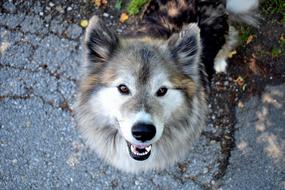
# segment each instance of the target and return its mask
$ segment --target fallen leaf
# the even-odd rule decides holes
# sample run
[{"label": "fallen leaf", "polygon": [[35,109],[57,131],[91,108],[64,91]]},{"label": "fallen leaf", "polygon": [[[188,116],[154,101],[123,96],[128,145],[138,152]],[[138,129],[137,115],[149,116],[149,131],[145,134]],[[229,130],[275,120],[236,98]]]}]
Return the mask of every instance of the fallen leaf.
[{"label": "fallen leaf", "polygon": [[181,172],[184,173],[186,172],[188,168],[186,163],[178,163],[178,166]]},{"label": "fallen leaf", "polygon": [[90,1],[98,7],[102,6],[103,5],[107,5],[108,1],[106,0],[92,0]]},{"label": "fallen leaf", "polygon": [[252,41],[254,37],[255,36],[252,35],[248,36],[246,43],[247,45],[252,42]]},{"label": "fallen leaf", "polygon": [[280,37],[280,41],[285,41],[285,34],[282,34]]},{"label": "fallen leaf", "polygon": [[88,20],[84,19],[83,18],[80,22],[80,26],[83,28],[86,28],[88,26],[89,22]]},{"label": "fallen leaf", "polygon": [[108,3],[108,1],[106,0],[101,0],[101,1],[103,5],[107,5]]},{"label": "fallen leaf", "polygon": [[119,20],[122,24],[123,23],[127,21],[129,17],[127,13],[122,13]]},{"label": "fallen leaf", "polygon": [[235,81],[237,85],[239,85],[241,88],[245,83],[245,81],[244,80],[240,75]]},{"label": "fallen leaf", "polygon": [[240,101],[238,104],[239,109],[240,108],[244,108],[245,107],[244,103]]},{"label": "fallen leaf", "polygon": [[233,51],[231,51],[228,56],[230,58],[232,58],[236,53],[237,55],[237,51],[235,50]]},{"label": "fallen leaf", "polygon": [[242,86],[242,90],[245,91],[247,87],[247,84],[245,84]]}]

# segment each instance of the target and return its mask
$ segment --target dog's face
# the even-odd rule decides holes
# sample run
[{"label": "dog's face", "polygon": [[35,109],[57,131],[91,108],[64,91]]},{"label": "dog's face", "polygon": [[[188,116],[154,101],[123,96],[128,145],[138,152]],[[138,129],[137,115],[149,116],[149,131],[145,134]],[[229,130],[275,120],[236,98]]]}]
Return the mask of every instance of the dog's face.
[{"label": "dog's face", "polygon": [[200,82],[199,73],[199,63],[201,47],[200,43],[199,30],[196,25],[189,25],[180,33],[173,36],[168,40],[156,40],[149,38],[130,39],[124,38],[120,39],[113,33],[105,27],[97,17],[93,17],[86,32],[85,41],[86,68],[84,77],[81,84],[81,104],[88,104],[94,115],[93,122],[100,127],[112,128],[116,134],[125,139],[126,150],[131,158],[142,161],[148,159],[151,154],[153,146],[159,143],[175,124],[185,120],[191,107],[193,98],[196,96],[197,86]]},{"label": "dog's face", "polygon": [[195,90],[195,84],[191,79],[186,77],[180,77],[176,68],[170,63],[169,58],[162,57],[164,49],[159,49],[151,45],[136,41],[132,43],[128,42],[120,46],[120,50],[114,53],[103,70],[102,75],[102,82],[104,87],[93,96],[91,101],[95,110],[99,108],[111,119],[117,121],[117,126],[120,133],[128,143],[130,154],[134,159],[143,160],[149,157],[151,150],[151,145],[160,139],[165,125],[174,113],[184,106],[185,98],[182,89],[180,78],[186,82],[189,88],[189,95],[192,96]]}]

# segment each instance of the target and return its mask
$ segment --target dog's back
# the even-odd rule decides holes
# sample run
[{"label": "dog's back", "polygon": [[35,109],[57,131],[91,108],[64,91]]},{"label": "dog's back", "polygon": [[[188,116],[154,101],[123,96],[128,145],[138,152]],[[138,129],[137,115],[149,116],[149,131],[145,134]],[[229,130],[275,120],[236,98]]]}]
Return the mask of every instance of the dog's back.
[{"label": "dog's back", "polygon": [[259,4],[258,0],[241,1],[235,0],[150,0],[143,12],[141,21],[139,22],[138,27],[132,28],[127,34],[127,36],[135,36],[135,37],[147,35],[156,38],[162,38],[167,39],[174,33],[181,31],[182,27],[190,23],[197,23],[201,31],[200,35],[201,35],[203,50],[202,62],[204,63],[205,69],[209,79],[211,80],[212,76],[215,72],[215,68],[214,65],[216,56],[229,38],[236,38],[234,37],[228,37],[229,33],[229,26],[228,17],[234,20],[242,21],[255,26],[257,25],[257,15],[256,10]]}]

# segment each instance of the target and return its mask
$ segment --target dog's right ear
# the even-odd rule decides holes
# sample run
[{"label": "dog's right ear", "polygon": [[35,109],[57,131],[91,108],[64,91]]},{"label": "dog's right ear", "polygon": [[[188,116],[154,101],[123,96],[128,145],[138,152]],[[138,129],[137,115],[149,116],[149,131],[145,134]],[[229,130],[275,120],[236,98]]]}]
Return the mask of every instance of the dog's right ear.
[{"label": "dog's right ear", "polygon": [[171,53],[172,58],[176,61],[177,65],[181,67],[184,72],[189,75],[191,75],[199,73],[199,67],[202,48],[202,46],[200,36],[200,29],[197,24],[192,23],[182,28],[184,29],[178,33],[172,35],[168,41],[168,47]]},{"label": "dog's right ear", "polygon": [[89,21],[89,24],[86,30],[85,36],[84,39],[85,52],[84,52],[88,62],[88,64],[95,63],[104,63],[108,61],[114,52],[117,48],[119,44],[119,40],[115,33],[109,30],[102,22],[97,16],[93,16]]}]

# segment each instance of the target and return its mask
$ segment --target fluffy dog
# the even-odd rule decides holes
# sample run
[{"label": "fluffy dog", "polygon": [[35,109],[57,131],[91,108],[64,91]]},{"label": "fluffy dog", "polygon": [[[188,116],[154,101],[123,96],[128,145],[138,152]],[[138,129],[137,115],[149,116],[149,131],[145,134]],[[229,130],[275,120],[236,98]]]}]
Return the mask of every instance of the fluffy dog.
[{"label": "fluffy dog", "polygon": [[215,71],[226,71],[226,58],[234,43],[235,32],[229,27],[228,20],[229,15],[252,24],[256,23],[251,11],[258,7],[258,0],[229,0],[225,1],[219,0],[178,0],[174,1],[158,0],[152,0],[148,5],[140,24],[125,35],[120,37],[106,27],[97,16],[92,17],[85,34],[84,43],[84,67],[81,80],[76,112],[80,131],[87,142],[98,154],[102,158],[114,166],[124,171],[135,173],[152,169],[163,169],[184,158],[189,151],[193,142],[197,139],[206,124],[207,110],[208,82]]}]

